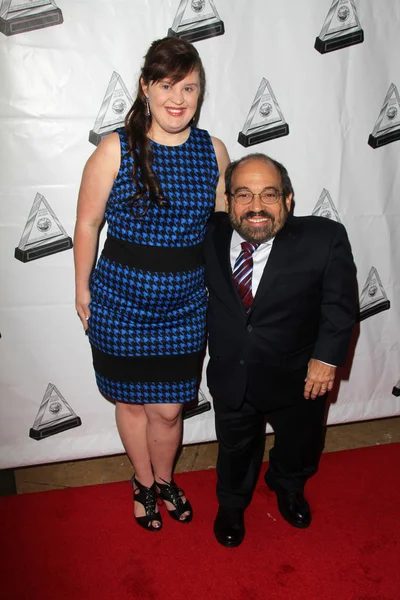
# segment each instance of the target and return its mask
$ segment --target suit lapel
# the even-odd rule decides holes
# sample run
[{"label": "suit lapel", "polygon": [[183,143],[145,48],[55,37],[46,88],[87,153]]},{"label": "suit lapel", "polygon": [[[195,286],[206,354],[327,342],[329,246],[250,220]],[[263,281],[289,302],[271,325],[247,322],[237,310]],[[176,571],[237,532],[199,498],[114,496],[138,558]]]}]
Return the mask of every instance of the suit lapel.
[{"label": "suit lapel", "polygon": [[299,230],[298,223],[290,214],[286,223],[282,230],[277,235],[272,246],[272,248],[255,296],[253,306],[254,311],[265,294],[273,289],[276,279],[281,271],[289,262],[295,251],[299,237]]},{"label": "suit lapel", "polygon": [[233,230],[230,224],[228,214],[220,223],[220,227],[215,228],[213,237],[216,253],[228,290],[229,295],[233,297],[241,310],[245,315],[247,314],[244,308],[239,295],[232,279],[232,270],[230,260],[230,247]]}]

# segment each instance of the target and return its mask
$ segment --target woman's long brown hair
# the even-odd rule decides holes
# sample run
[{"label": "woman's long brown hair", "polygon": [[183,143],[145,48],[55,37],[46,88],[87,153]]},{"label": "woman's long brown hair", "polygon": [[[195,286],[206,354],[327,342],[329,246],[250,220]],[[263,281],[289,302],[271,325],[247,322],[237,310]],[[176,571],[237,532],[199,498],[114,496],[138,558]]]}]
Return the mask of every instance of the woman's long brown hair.
[{"label": "woman's long brown hair", "polygon": [[193,120],[196,125],[205,93],[205,72],[199,54],[193,45],[178,38],[167,37],[153,42],[147,52],[139,80],[137,96],[125,119],[125,126],[128,137],[130,150],[134,160],[133,173],[133,179],[137,189],[136,193],[130,197],[129,202],[132,206],[146,197],[151,201],[162,207],[166,203],[160,183],[152,167],[153,155],[147,134],[151,126],[151,116],[146,116],[146,98],[141,85],[142,78],[145,86],[167,78],[173,84],[180,81],[193,71],[198,71],[200,79],[200,91],[197,109]]}]

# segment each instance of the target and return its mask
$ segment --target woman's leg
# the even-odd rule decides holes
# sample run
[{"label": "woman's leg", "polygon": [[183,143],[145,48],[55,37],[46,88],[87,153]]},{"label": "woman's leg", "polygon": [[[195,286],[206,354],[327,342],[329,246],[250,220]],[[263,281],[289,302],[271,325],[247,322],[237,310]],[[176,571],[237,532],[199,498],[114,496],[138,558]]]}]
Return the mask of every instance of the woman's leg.
[{"label": "woman's leg", "polygon": [[163,479],[168,482],[171,480],[174,461],[180,443],[182,438],[182,419],[181,415],[182,409],[182,404],[160,404],[156,405],[145,404],[144,409],[148,420],[147,433],[147,444],[156,481]]},{"label": "woman's leg", "polygon": [[[135,478],[143,485],[150,488],[154,482],[154,477],[151,462],[147,439],[148,420],[144,405],[127,404],[120,402],[116,402],[116,422],[121,440],[135,471]],[[145,515],[145,510],[143,505],[136,501],[135,506],[134,513],[137,518]],[[152,521],[153,526],[157,527],[157,523]],[[133,490],[136,491],[135,485]]]},{"label": "woman's leg", "polygon": [[[146,404],[145,409],[146,415],[148,419],[147,436],[147,443],[156,482],[162,484],[171,481],[173,468],[174,463],[177,451],[182,439],[182,404],[166,404],[152,405]],[[189,516],[190,512],[186,511],[181,516],[181,520],[185,520]],[[173,510],[174,506],[169,502],[165,501],[166,506],[168,510]],[[181,496],[182,502],[186,501],[185,497]]]}]

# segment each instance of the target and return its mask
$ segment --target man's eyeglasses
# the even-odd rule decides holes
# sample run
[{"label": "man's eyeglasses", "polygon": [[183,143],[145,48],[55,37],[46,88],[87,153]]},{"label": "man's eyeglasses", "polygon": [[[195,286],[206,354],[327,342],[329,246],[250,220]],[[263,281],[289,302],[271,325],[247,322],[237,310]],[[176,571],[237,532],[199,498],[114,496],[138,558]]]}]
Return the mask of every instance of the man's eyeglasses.
[{"label": "man's eyeglasses", "polygon": [[262,203],[268,205],[276,203],[284,194],[273,188],[268,188],[258,194],[253,192],[249,190],[240,190],[235,192],[234,194],[230,193],[229,195],[232,196],[235,202],[243,205],[250,204],[255,196],[259,196]]}]

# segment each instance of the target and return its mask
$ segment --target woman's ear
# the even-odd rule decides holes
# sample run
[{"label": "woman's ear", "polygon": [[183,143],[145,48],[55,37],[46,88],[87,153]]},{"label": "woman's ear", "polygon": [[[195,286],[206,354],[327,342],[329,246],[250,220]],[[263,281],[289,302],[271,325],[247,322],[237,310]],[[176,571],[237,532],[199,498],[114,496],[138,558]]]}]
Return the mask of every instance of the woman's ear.
[{"label": "woman's ear", "polygon": [[143,77],[141,77],[140,80],[140,85],[143,92],[146,97],[148,97],[148,88],[149,86],[145,84]]}]

